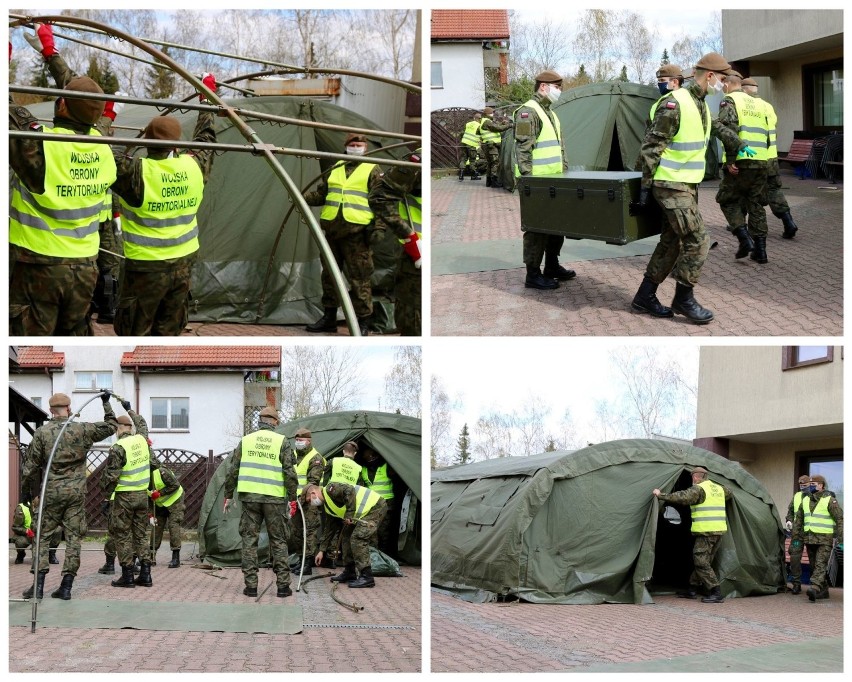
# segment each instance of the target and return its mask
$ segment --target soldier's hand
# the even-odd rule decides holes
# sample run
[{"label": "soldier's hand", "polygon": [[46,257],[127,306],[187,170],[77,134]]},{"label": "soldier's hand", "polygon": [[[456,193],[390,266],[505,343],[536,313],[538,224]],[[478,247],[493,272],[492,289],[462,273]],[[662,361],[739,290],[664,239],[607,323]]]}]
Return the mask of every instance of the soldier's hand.
[{"label": "soldier's hand", "polygon": [[[216,93],[217,91],[217,87],[215,77],[213,74],[205,72],[201,76],[202,84],[210,90],[211,92]],[[207,97],[202,91],[199,95],[199,100],[202,102],[207,102]]]},{"label": "soldier's hand", "polygon": [[56,55],[58,52],[55,47],[54,38],[51,25],[35,23],[34,26],[36,34],[32,35],[25,31],[24,36],[29,44],[46,58]]},{"label": "soldier's hand", "polygon": [[629,215],[634,216],[644,213],[647,209],[650,199],[651,192],[650,188],[642,187],[639,194],[637,201],[629,203]]},{"label": "soldier's hand", "polygon": [[228,513],[230,508],[231,503],[231,499],[229,498],[225,498],[224,501],[223,509],[223,513]]},{"label": "soldier's hand", "polygon": [[791,531],[793,526],[793,525],[792,521],[786,521],[785,526],[785,527],[787,531]]},{"label": "soldier's hand", "polygon": [[105,405],[109,403],[112,394],[109,390],[106,390],[102,391],[101,396],[100,396],[102,401]]},{"label": "soldier's hand", "polygon": [[756,151],[749,146],[745,146],[738,154],[737,158],[743,158],[745,157],[752,158],[756,156]]},{"label": "soldier's hand", "polygon": [[121,405],[124,410],[129,412],[130,411],[132,406],[130,402],[126,400],[121,400]]},{"label": "soldier's hand", "polygon": [[152,500],[156,500],[161,497],[161,494],[159,490],[154,490],[151,494],[150,496]]},{"label": "soldier's hand", "polygon": [[[125,103],[121,102],[117,102],[110,100],[105,103],[104,113],[103,115],[108,117],[115,122],[115,118],[125,106]],[[121,91],[117,91],[113,94],[120,96],[126,96],[129,94]]]},{"label": "soldier's hand", "polygon": [[324,558],[324,552],[322,551],[318,551],[314,558],[314,562],[316,566],[321,566],[323,558]]},{"label": "soldier's hand", "polygon": [[735,165],[737,164],[731,163],[733,164],[726,164],[725,168],[729,174],[733,175],[737,175],[739,172],[739,168]]},{"label": "soldier's hand", "polygon": [[652,492],[652,494],[656,497],[658,497],[661,493],[661,491],[660,490],[655,488]]},{"label": "soldier's hand", "polygon": [[36,536],[35,535],[34,531],[30,528],[26,530],[26,536],[30,539],[32,539]]},{"label": "soldier's hand", "polygon": [[294,518],[298,508],[296,500],[289,502],[289,518]]},{"label": "soldier's hand", "polygon": [[419,269],[421,267],[422,255],[420,247],[418,234],[416,232],[412,232],[403,242],[403,248],[405,252],[412,260],[414,262],[415,268]]}]

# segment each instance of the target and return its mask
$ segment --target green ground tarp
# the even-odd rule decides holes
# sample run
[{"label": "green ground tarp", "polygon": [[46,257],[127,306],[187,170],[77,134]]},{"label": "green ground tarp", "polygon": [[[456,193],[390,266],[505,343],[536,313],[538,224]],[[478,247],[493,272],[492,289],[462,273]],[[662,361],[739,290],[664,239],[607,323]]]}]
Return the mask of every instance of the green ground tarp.
[{"label": "green ground tarp", "polygon": [[[308,428],[312,433],[312,445],[328,459],[340,455],[344,443],[353,439],[361,445],[360,452],[368,445],[384,458],[400,479],[395,488],[396,509],[400,517],[399,528],[398,551],[395,558],[412,565],[419,565],[421,561],[421,420],[404,415],[367,411],[346,411],[309,417],[280,425],[277,430],[291,439],[299,428]],[[223,487],[228,464],[227,458],[217,469],[206,491],[199,517],[199,555],[213,563],[234,566],[240,564],[239,501],[234,500],[237,506],[223,514]],[[259,547],[259,559],[267,559],[268,541],[264,531]]]},{"label": "green ground tarp", "polygon": [[727,505],[729,531],[722,540],[714,563],[725,597],[775,593],[783,585],[784,539],[779,513],[765,488],[738,464],[702,449],[667,441],[631,439],[598,444],[575,452],[558,451],[530,457],[505,458],[434,471],[431,484],[432,582],[474,602],[504,596],[516,596],[529,602],[569,604],[624,603],[651,603],[651,593],[685,586],[692,568],[689,508],[675,507],[683,521],[677,525],[663,518],[664,506],[651,494],[654,487],[669,492],[691,486],[690,468],[700,465],[708,469],[710,479],[725,485],[734,495]]}]

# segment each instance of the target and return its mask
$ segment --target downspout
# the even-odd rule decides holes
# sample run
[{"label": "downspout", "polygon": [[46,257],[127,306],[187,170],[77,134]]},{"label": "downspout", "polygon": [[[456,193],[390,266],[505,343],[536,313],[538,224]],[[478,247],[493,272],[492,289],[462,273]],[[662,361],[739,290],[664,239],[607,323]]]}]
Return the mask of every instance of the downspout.
[{"label": "downspout", "polygon": [[136,409],[137,413],[140,413],[140,385],[139,366],[135,364],[134,369],[134,385],[135,401]]}]

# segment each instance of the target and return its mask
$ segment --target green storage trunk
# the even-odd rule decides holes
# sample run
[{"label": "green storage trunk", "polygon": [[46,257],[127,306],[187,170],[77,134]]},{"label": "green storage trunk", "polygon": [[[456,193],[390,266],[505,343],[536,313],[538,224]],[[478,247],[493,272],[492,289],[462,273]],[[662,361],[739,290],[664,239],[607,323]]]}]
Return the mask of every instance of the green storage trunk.
[{"label": "green storage trunk", "polygon": [[638,199],[641,185],[641,172],[569,171],[561,174],[519,177],[517,187],[520,196],[521,230],[560,235],[573,239],[591,239],[619,245],[659,234],[661,230],[661,217],[659,207],[652,200],[646,212],[638,216],[629,216],[629,204]]}]

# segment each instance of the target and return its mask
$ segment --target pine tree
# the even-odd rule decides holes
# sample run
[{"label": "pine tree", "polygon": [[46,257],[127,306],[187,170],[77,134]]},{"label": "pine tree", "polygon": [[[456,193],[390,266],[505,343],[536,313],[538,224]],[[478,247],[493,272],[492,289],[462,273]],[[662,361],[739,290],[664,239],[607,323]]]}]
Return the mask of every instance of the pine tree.
[{"label": "pine tree", "polygon": [[618,79],[619,80],[623,82],[628,82],[627,68],[626,65],[623,65],[622,68],[620,75]]},{"label": "pine tree", "polygon": [[468,425],[465,423],[459,437],[457,442],[455,464],[466,464],[470,459],[470,443]]},{"label": "pine tree", "polygon": [[553,438],[551,437],[548,441],[546,448],[545,446],[545,451],[548,452],[552,452],[556,450],[557,449],[556,444]]},{"label": "pine tree", "polygon": [[660,66],[662,66],[670,63],[670,58],[667,49],[664,48],[664,49],[660,63]]}]

